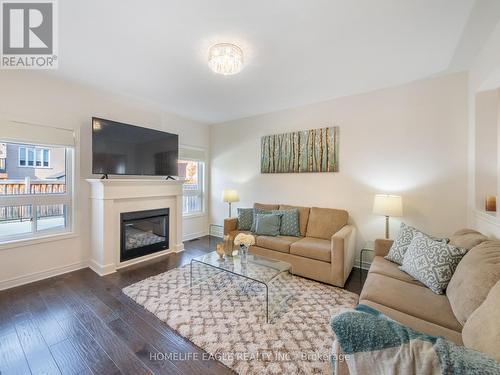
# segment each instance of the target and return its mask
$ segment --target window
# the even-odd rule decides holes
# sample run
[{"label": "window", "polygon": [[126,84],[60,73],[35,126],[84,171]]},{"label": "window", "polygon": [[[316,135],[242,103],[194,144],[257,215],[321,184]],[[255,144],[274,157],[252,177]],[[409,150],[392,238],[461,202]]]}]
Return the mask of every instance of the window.
[{"label": "window", "polygon": [[22,147],[19,147],[19,165],[22,166],[26,166],[26,148]]},{"label": "window", "polygon": [[[5,178],[0,180],[0,243],[19,239],[40,237],[49,234],[63,233],[71,230],[73,199],[72,189],[73,171],[73,148],[58,146],[44,146],[40,145],[30,146],[11,143],[6,143],[8,149],[14,152],[7,152]],[[17,148],[20,159],[18,165],[14,160],[10,161],[9,158],[15,158]]]},{"label": "window", "polygon": [[34,149],[32,148],[27,148],[27,166],[34,166]]},{"label": "window", "polygon": [[19,146],[19,166],[35,167],[39,167],[50,168],[50,150],[47,148]]},{"label": "window", "polygon": [[43,166],[45,167],[49,167],[50,153],[49,149],[43,149]]},{"label": "window", "polygon": [[198,161],[179,160],[179,176],[182,178],[187,179],[183,186],[183,214],[186,215],[204,212],[204,162]]}]

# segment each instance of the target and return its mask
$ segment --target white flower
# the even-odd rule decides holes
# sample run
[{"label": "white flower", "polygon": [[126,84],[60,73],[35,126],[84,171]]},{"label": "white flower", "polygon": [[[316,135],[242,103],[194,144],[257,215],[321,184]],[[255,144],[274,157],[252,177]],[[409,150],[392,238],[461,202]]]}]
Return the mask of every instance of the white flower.
[{"label": "white flower", "polygon": [[237,235],[234,241],[234,244],[238,246],[243,245],[247,247],[251,247],[250,246],[255,244],[255,240],[254,235],[241,233]]}]

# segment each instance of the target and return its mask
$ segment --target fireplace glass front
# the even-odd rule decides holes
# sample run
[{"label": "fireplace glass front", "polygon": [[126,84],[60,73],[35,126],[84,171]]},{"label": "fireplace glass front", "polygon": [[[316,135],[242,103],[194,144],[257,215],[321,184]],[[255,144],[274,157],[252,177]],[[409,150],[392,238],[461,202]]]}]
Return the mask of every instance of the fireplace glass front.
[{"label": "fireplace glass front", "polygon": [[121,213],[121,261],[123,261],[150,254],[156,252],[168,249],[169,245],[168,239],[169,221],[169,209],[159,209],[153,210],[125,213]]}]

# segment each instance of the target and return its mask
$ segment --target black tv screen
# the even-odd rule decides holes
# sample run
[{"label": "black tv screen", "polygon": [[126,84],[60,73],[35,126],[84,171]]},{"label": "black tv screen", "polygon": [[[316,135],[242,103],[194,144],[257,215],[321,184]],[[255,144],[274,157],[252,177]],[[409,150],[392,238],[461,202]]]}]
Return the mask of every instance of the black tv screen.
[{"label": "black tv screen", "polygon": [[92,139],[93,159],[92,168],[94,174],[166,176],[178,176],[178,135],[117,122],[93,117],[92,122]]}]

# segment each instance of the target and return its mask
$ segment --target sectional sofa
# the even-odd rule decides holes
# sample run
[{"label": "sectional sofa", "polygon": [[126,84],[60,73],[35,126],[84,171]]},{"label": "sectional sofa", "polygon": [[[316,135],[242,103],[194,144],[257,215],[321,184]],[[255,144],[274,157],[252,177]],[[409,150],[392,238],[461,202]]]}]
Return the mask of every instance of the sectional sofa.
[{"label": "sectional sofa", "polygon": [[[290,206],[282,204],[265,204],[255,203],[253,208],[272,210],[299,209],[299,215],[300,237],[284,236],[256,236],[256,244],[249,249],[250,253],[288,262],[292,265],[292,273],[301,276],[337,286],[343,287],[353,267],[355,258],[355,236],[356,232],[354,226],[348,224],[349,215],[347,211],[327,208]],[[243,231],[238,231],[238,218],[229,218],[224,220],[224,235],[235,236]]]},{"label": "sectional sofa", "polygon": [[[464,228],[449,238],[452,245],[468,249],[455,271],[444,295],[435,294],[428,288],[405,273],[399,270],[398,265],[384,259],[392,244],[392,240],[375,240],[375,255],[358,303],[370,306],[392,319],[417,331],[434,336],[441,336],[457,344],[483,353],[500,363],[500,321],[499,317],[500,307],[500,241],[491,240],[477,231]],[[338,375],[350,374],[346,361],[336,361],[334,365],[334,373]],[[333,352],[338,356],[342,354],[336,344]]]}]

